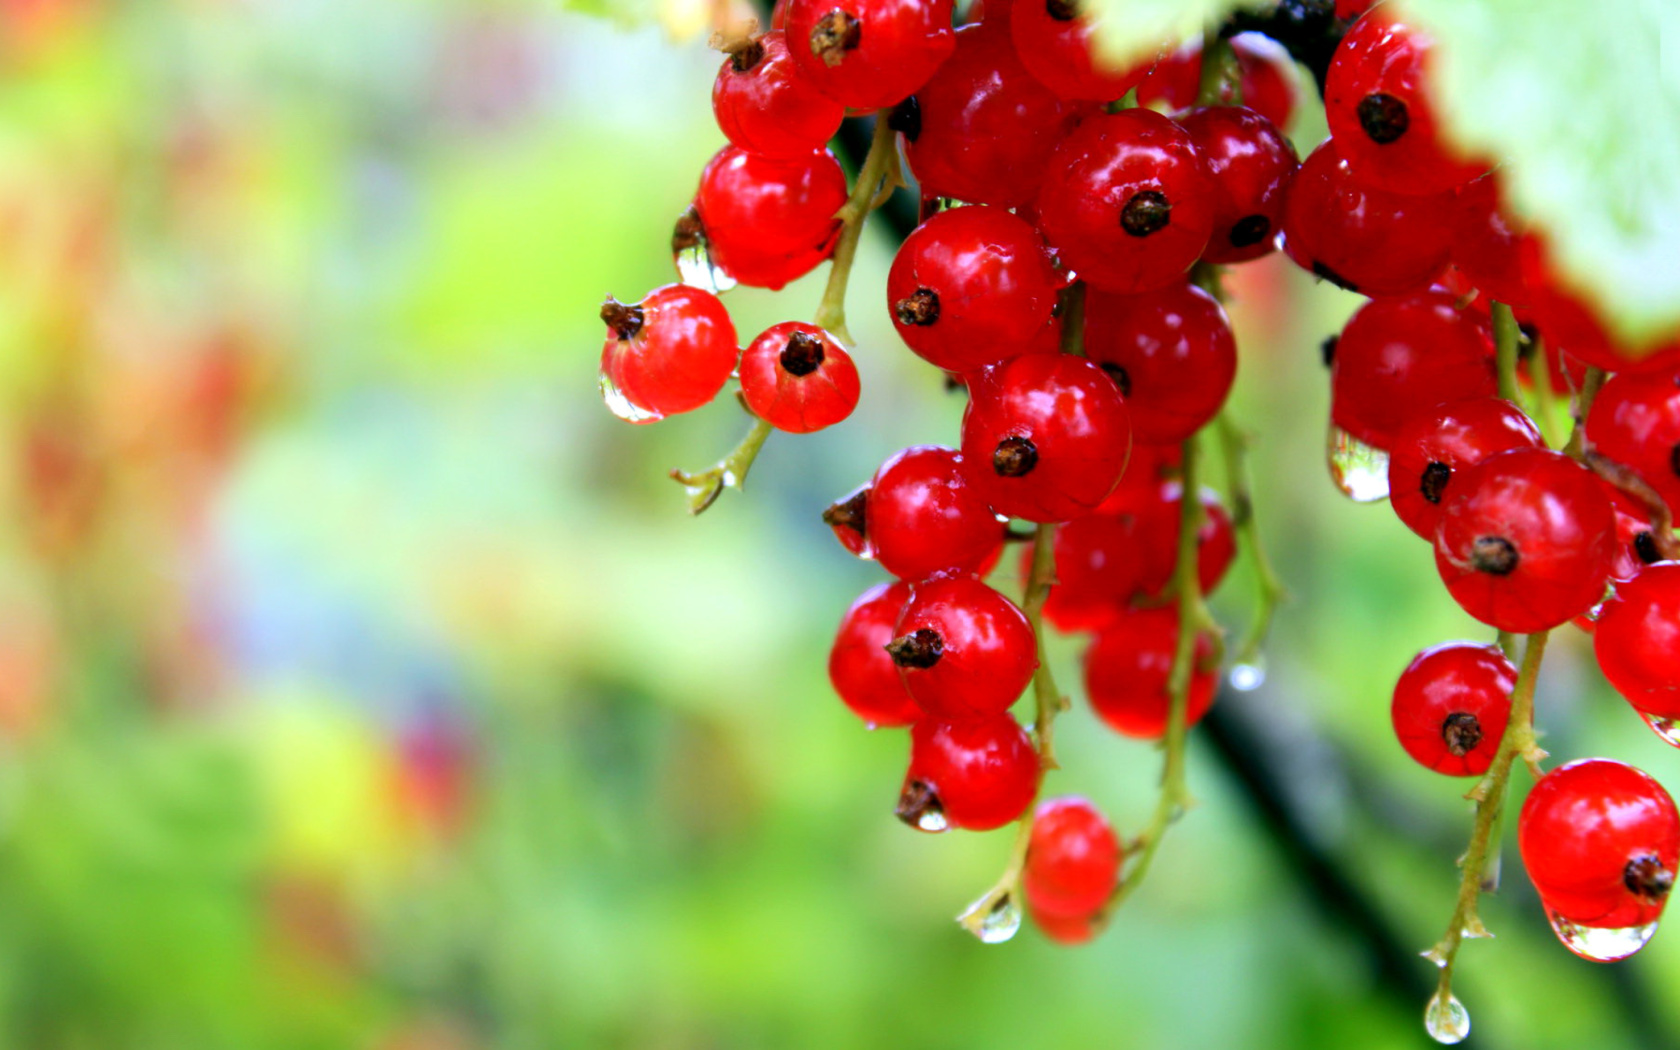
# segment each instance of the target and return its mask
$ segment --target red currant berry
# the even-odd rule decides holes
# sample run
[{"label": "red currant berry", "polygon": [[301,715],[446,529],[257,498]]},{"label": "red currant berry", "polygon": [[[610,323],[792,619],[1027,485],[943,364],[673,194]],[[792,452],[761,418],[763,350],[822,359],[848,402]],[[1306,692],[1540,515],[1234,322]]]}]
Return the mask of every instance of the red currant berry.
[{"label": "red currant berry", "polygon": [[1083,110],[1049,91],[1020,64],[1006,28],[988,24],[959,30],[955,53],[905,106],[914,105],[913,116],[899,109],[906,144],[905,155],[925,197],[943,197],[1004,207],[1021,207],[1034,202],[1044,173],[1044,159],[1076,123]]},{"label": "red currant berry", "polygon": [[1522,231],[1501,206],[1501,194],[1497,172],[1490,172],[1461,187],[1456,194],[1451,255],[1455,265],[1475,287],[1488,298],[1512,305],[1527,305],[1531,297],[1522,277],[1519,251]]},{"label": "red currant berry", "polygon": [[822,519],[832,530],[837,540],[849,553],[862,558],[875,558],[874,548],[868,537],[868,506],[871,483],[865,483],[839,499],[823,511]]},{"label": "red currant berry", "polygon": [[908,725],[922,717],[922,711],[908,693],[898,669],[884,648],[895,636],[895,627],[910,597],[910,584],[898,582],[873,586],[853,602],[843,617],[830,652],[828,667],[830,682],[842,701],[870,727]]},{"label": "red currant berry", "polygon": [[1450,642],[1427,649],[1413,659],[1397,680],[1390,709],[1395,734],[1407,754],[1425,768],[1453,776],[1480,775],[1488,770],[1508,721],[1511,693],[1515,686],[1518,671],[1498,648],[1470,642]]},{"label": "red currant berry", "polygon": [[1680,818],[1668,793],[1645,772],[1615,760],[1590,757],[1555,768],[1538,781],[1524,803],[1519,820],[1519,848],[1528,874],[1547,909],[1576,926],[1632,929],[1658,920],[1672,885],[1680,843]]},{"label": "red currant berry", "polygon": [[948,448],[918,446],[903,450],[888,459],[874,477],[867,503],[867,537],[881,566],[901,579],[918,580],[944,570],[973,571],[990,558],[1002,542],[1003,528],[980,490],[969,482],[958,453]]},{"label": "red currant berry", "polygon": [[936,576],[916,584],[886,651],[899,669],[910,694],[931,717],[949,720],[965,719],[1007,711],[1030,681],[1039,661],[1031,625],[1014,602],[971,575]]},{"label": "red currant berry", "polygon": [[[1242,33],[1231,38],[1230,42],[1238,63],[1241,105],[1259,114],[1278,128],[1288,127],[1301,93],[1292,72],[1293,63],[1286,49],[1270,37],[1257,33]],[[1202,48],[1199,38],[1165,57],[1138,87],[1138,104],[1171,112],[1184,110],[1196,105],[1201,86]],[[1233,108],[1236,102],[1232,85],[1221,84],[1220,98],[1214,108]]]},{"label": "red currant berry", "polygon": [[1453,190],[1487,169],[1489,164],[1466,158],[1439,139],[1437,119],[1428,97],[1427,68],[1434,40],[1416,26],[1393,17],[1390,8],[1380,8],[1362,17],[1343,38],[1329,67],[1325,88],[1326,113],[1338,153],[1347,161],[1351,175],[1361,184],[1397,194],[1434,194]]},{"label": "red currant berry", "polygon": [[1605,482],[1603,488],[1611,502],[1616,518],[1616,537],[1617,553],[1610,576],[1613,581],[1630,580],[1649,566],[1665,559],[1650,511],[1624,492]]},{"label": "red currant berry", "polygon": [[1045,913],[1033,908],[1029,900],[1027,911],[1033,922],[1047,938],[1060,944],[1075,945],[1089,942],[1097,932],[1095,916],[1091,914],[1072,916],[1064,916]]},{"label": "red currant berry", "polygon": [[844,116],[844,107],[823,95],[799,74],[789,55],[784,33],[772,32],[741,44],[725,59],[713,84],[712,103],[718,125],[732,144],[760,155],[798,159],[823,148],[837,131]]},{"label": "red currant berry", "polygon": [[1039,234],[1025,221],[1001,208],[977,205],[938,212],[909,235],[897,253],[887,279],[887,297],[894,324],[907,345],[927,361],[948,371],[969,372],[1040,347],[1034,341],[1051,319],[1060,282]]},{"label": "red currant berry", "polygon": [[1495,396],[1497,388],[1494,348],[1490,329],[1483,318],[1459,307],[1448,294],[1430,291],[1400,297],[1372,300],[1350,318],[1335,346],[1331,375],[1332,422],[1359,440],[1381,449],[1391,449],[1403,424],[1444,402]]},{"label": "red currant berry", "polygon": [[971,384],[971,399],[962,424],[963,465],[976,488],[999,514],[1040,522],[1063,521],[1088,513],[1112,491],[1126,464],[1130,447],[1130,427],[1124,402],[1114,382],[1098,366],[1085,358],[1056,354],[1030,354],[1004,362]]},{"label": "red currant berry", "polygon": [[[1168,682],[1179,635],[1178,610],[1171,607],[1128,610],[1098,635],[1086,654],[1084,678],[1091,706],[1107,725],[1125,736],[1156,740],[1166,733],[1170,707]],[[1217,677],[1208,665],[1213,655],[1212,639],[1204,632],[1196,637],[1185,724],[1194,726],[1211,706]]]},{"label": "red currant berry", "polygon": [[1283,226],[1285,251],[1296,264],[1345,289],[1371,296],[1394,295],[1426,288],[1447,266],[1451,232],[1448,220],[1453,203],[1451,195],[1405,196],[1356,184],[1328,139],[1308,156],[1292,181],[1285,200]]},{"label": "red currant berry", "polygon": [[1182,473],[1182,446],[1178,444],[1159,445],[1134,440],[1132,455],[1119,483],[1110,495],[1097,509],[1096,513],[1118,513],[1130,509],[1136,500],[1148,498],[1159,491],[1162,482],[1179,478]]},{"label": "red currant berry", "polygon": [[809,433],[836,424],[851,414],[859,398],[859,378],[853,361],[828,332],[814,325],[798,322],[783,322],[764,331],[742,352],[739,369],[742,395],[749,409],[777,429],[794,433]]},{"label": "red currant berry", "polygon": [[921,87],[950,55],[955,45],[951,0],[790,0],[787,23],[788,49],[801,74],[831,99],[855,109],[879,109],[897,103]]},{"label": "red currant berry", "polygon": [[1615,595],[1606,601],[1598,619],[1594,639],[1595,656],[1607,679],[1636,710],[1659,718],[1680,719],[1680,664],[1675,657],[1680,650],[1680,562],[1657,562],[1617,585]]},{"label": "red currant berry", "polygon": [[1528,634],[1558,626],[1600,602],[1615,555],[1615,517],[1596,477],[1567,456],[1544,449],[1518,449],[1492,455],[1459,475],[1442,506],[1435,546],[1437,568],[1451,595],[1469,615],[1500,630]]},{"label": "red currant berry", "polygon": [[789,159],[765,157],[730,145],[722,150],[705,166],[694,206],[703,237],[709,242],[712,262],[742,284],[775,290],[809,271],[830,254],[841,225],[836,215],[848,196],[845,177],[834,157],[824,150]]},{"label": "red currant berry", "polygon": [[1028,903],[1036,913],[1068,917],[1089,916],[1105,903],[1117,885],[1123,848],[1106,818],[1089,800],[1073,795],[1043,800],[1036,808],[1021,884]]},{"label": "red currant berry", "polygon": [[1404,524],[1420,537],[1433,541],[1439,521],[1441,503],[1446,497],[1456,473],[1475,465],[1487,456],[1514,448],[1543,448],[1541,435],[1531,420],[1513,403],[1497,398],[1477,398],[1446,403],[1406,421],[1395,434],[1388,469],[1391,506]]},{"label": "red currant berry", "polygon": [[720,299],[706,291],[683,285],[669,285],[654,289],[637,304],[625,304],[609,297],[600,310],[607,329],[600,371],[601,392],[614,413],[631,422],[647,423],[706,404],[720,391],[734,369],[738,352],[736,331]]},{"label": "red currant berry", "polygon": [[1288,185],[1300,164],[1293,146],[1271,121],[1244,107],[1225,106],[1194,109],[1180,120],[1207,164],[1215,185],[1214,231],[1202,258],[1208,263],[1227,264],[1258,258],[1275,250]]},{"label": "red currant berry", "polygon": [[1120,99],[1145,78],[1154,64],[1153,58],[1122,70],[1111,70],[1094,54],[1092,37],[1101,18],[1081,13],[1077,0],[1021,0],[1015,4],[1009,20],[1014,43],[1022,64],[1050,89],[1065,99],[1106,102]]},{"label": "red currant berry", "polygon": [[1225,313],[1215,298],[1187,282],[1145,295],[1119,296],[1092,290],[1087,294],[1084,344],[1087,356],[1109,374],[1125,398],[1135,440],[1155,444],[1180,443],[1216,416],[1234,382],[1237,364],[1236,347]]},{"label": "red currant berry", "polygon": [[1133,109],[1090,117],[1065,138],[1051,155],[1037,203],[1039,227],[1067,266],[1093,286],[1121,293],[1143,292],[1175,283],[1201,255],[1214,229],[1216,188],[1205,164],[1186,131],[1171,120],[1147,109]]},{"label": "red currant berry", "polygon": [[899,819],[920,830],[941,831],[951,827],[980,831],[999,827],[1021,817],[1036,795],[1041,774],[1040,760],[1025,731],[1007,713],[954,723],[923,719],[912,726],[910,762],[895,812]]},{"label": "red currant berry", "polygon": [[1606,381],[1592,404],[1586,424],[1587,439],[1599,453],[1631,469],[1655,490],[1671,510],[1680,510],[1680,369],[1657,372],[1615,375]]}]

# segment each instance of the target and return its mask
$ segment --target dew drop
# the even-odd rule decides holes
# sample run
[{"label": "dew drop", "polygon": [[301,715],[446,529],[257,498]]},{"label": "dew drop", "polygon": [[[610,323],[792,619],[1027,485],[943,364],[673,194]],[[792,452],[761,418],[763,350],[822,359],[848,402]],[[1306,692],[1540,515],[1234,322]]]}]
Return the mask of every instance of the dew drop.
[{"label": "dew drop", "polygon": [[1263,660],[1256,657],[1255,661],[1235,664],[1229,671],[1228,681],[1231,688],[1240,692],[1251,692],[1261,687],[1265,683],[1267,673]]},{"label": "dew drop", "polygon": [[735,277],[713,262],[707,242],[702,238],[696,243],[674,253],[673,257],[681,283],[716,294],[721,294],[735,287],[738,283]]},{"label": "dew drop", "polygon": [[1006,893],[989,903],[985,897],[977,901],[959,918],[959,922],[984,944],[996,944],[1005,942],[1013,938],[1022,925],[1022,914],[1013,893]]},{"label": "dew drop", "polygon": [[1424,1014],[1425,1027],[1431,1037],[1441,1044],[1450,1045],[1463,1041],[1470,1032],[1470,1017],[1462,1003],[1448,991],[1445,995],[1439,989],[1427,1003]]},{"label": "dew drop", "polygon": [[1355,502],[1363,503],[1379,501],[1388,497],[1388,453],[1362,442],[1332,423],[1327,437],[1327,462],[1332,479],[1338,489]]},{"label": "dew drop", "polygon": [[654,422],[664,418],[664,414],[635,404],[618,386],[616,386],[604,370],[599,374],[599,386],[604,401],[609,410],[620,419],[637,424]]},{"label": "dew drop", "polygon": [[1553,930],[1565,947],[1581,958],[1597,962],[1611,962],[1626,958],[1640,951],[1654,934],[1658,924],[1654,922],[1638,926],[1622,928],[1609,928],[1581,926],[1559,916],[1547,907],[1546,913]]},{"label": "dew drop", "polygon": [[915,820],[915,826],[920,830],[928,832],[943,832],[949,828],[949,821],[941,810],[936,807],[927,810],[918,815]]},{"label": "dew drop", "polygon": [[1680,747],[1680,724],[1675,719],[1643,712],[1639,712],[1642,718],[1655,734],[1665,742],[1673,746]]}]

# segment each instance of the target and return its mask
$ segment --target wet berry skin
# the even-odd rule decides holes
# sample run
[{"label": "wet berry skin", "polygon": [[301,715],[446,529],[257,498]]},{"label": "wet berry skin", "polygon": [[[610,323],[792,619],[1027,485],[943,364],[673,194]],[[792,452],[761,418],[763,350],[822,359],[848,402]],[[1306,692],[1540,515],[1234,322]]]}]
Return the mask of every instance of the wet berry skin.
[{"label": "wet berry skin", "polygon": [[1645,772],[1624,763],[1603,757],[1573,761],[1549,772],[1537,782],[1525,802],[1519,819],[1518,840],[1524,867],[1547,908],[1560,917],[1581,926],[1621,929],[1656,921],[1662,913],[1680,850],[1680,820],[1668,792]]},{"label": "wet berry skin", "polygon": [[837,102],[856,109],[877,109],[895,104],[921,87],[950,55],[955,47],[951,0],[792,0],[788,8],[786,29],[789,51],[800,73],[820,91]]},{"label": "wet berry skin", "polygon": [[1096,935],[1096,916],[1092,914],[1072,916],[1063,916],[1043,912],[1032,906],[1029,898],[1027,912],[1034,924],[1047,939],[1065,945],[1075,945],[1087,943]]},{"label": "wet berry skin", "polygon": [[1453,480],[1457,474],[1495,453],[1517,448],[1538,448],[1544,445],[1539,431],[1523,411],[1510,402],[1494,397],[1481,397],[1445,403],[1404,423],[1395,434],[1388,468],[1390,504],[1403,523],[1419,536],[1432,541],[1439,523],[1441,503],[1452,490]]},{"label": "wet berry skin", "polygon": [[[1098,635],[1085,656],[1085,683],[1092,708],[1109,727],[1126,736],[1157,740],[1165,734],[1170,711],[1168,680],[1179,633],[1177,608],[1166,607],[1128,610]],[[1197,637],[1193,651],[1193,668],[1186,712],[1186,725],[1195,725],[1211,706],[1217,679],[1212,670],[1203,669],[1213,652],[1211,640],[1204,634]]]},{"label": "wet berry skin", "polygon": [[831,335],[815,325],[799,322],[783,322],[764,331],[742,353],[739,368],[742,393],[749,409],[777,429],[794,433],[811,433],[846,419],[857,405],[860,390],[858,374],[851,358]]},{"label": "wet berry skin", "polygon": [[875,475],[867,501],[867,538],[881,566],[898,578],[915,581],[945,570],[973,571],[989,558],[1002,542],[1003,529],[981,492],[969,482],[957,451],[934,446],[914,446],[890,456]]},{"label": "wet berry skin", "polygon": [[1044,800],[1037,806],[1021,883],[1028,903],[1036,913],[1064,917],[1089,916],[1105,903],[1117,884],[1123,849],[1106,817],[1088,800],[1074,795]]},{"label": "wet berry skin", "polygon": [[962,423],[963,463],[971,481],[993,509],[1004,515],[1040,522],[1062,522],[1089,512],[1113,491],[1129,456],[1131,440],[1127,411],[1116,384],[1099,366],[1084,358],[1059,354],[1028,354],[1003,363],[970,382],[971,399]]},{"label": "wet berry skin", "polygon": [[837,131],[844,116],[844,107],[820,93],[798,73],[789,55],[784,33],[771,31],[725,59],[714,82],[712,97],[714,114],[721,129],[732,144],[758,154],[795,159],[824,148]]},{"label": "wet berry skin", "polygon": [[1182,442],[1217,415],[1233,384],[1237,366],[1236,346],[1227,318],[1218,301],[1201,289],[1184,282],[1146,295],[1120,296],[1092,290],[1086,295],[1085,354],[1113,377],[1125,398],[1135,440],[1159,445]]},{"label": "wet berry skin", "polygon": [[1527,306],[1532,296],[1522,276],[1520,261],[1522,230],[1503,208],[1498,173],[1489,172],[1457,190],[1451,255],[1454,264],[1487,298],[1515,306]]},{"label": "wet berry skin", "polygon": [[1599,666],[1613,687],[1638,711],[1661,718],[1680,719],[1680,603],[1680,562],[1660,562],[1647,566],[1631,579],[1618,583],[1615,595],[1606,601],[1594,631],[1594,650]]},{"label": "wet berry skin", "polygon": [[1498,648],[1471,642],[1451,642],[1429,648],[1414,658],[1397,680],[1391,703],[1391,719],[1398,741],[1409,756],[1424,767],[1451,776],[1479,776],[1489,768],[1508,720],[1511,693],[1516,684],[1517,670]]},{"label": "wet berry skin", "polygon": [[1468,614],[1492,627],[1515,633],[1531,633],[1556,627],[1600,602],[1616,552],[1615,514],[1596,477],[1567,456],[1544,449],[1518,449],[1492,455],[1454,479],[1453,492],[1444,500],[1435,541],[1436,566],[1451,595]]},{"label": "wet berry skin", "polygon": [[945,720],[966,719],[1005,712],[1016,701],[1029,682],[1038,663],[1035,638],[1029,621],[1013,602],[972,575],[939,576],[916,583],[896,627],[895,641],[888,647],[912,698],[932,717]]},{"label": "wet berry skin", "polygon": [[1598,452],[1631,469],[1656,491],[1671,510],[1680,510],[1680,369],[1612,376],[1604,383],[1590,410],[1586,425],[1587,442]]},{"label": "wet berry skin", "polygon": [[1128,295],[1175,283],[1201,255],[1214,229],[1215,188],[1206,164],[1183,127],[1153,111],[1135,108],[1093,116],[1082,123],[1052,152],[1037,203],[1040,229],[1068,267],[1095,287]]},{"label": "wet berry skin", "polygon": [[1208,263],[1226,264],[1252,260],[1275,250],[1288,186],[1300,165],[1293,145],[1274,123],[1252,110],[1238,105],[1195,108],[1180,119],[1207,165],[1215,187],[1215,211],[1212,235],[1202,258]]},{"label": "wet berry skin", "polygon": [[1154,64],[1153,57],[1121,70],[1111,70],[1094,54],[1092,36],[1097,20],[1084,13],[1072,18],[1060,17],[1064,12],[1051,10],[1051,4],[1023,0],[1013,5],[1009,22],[1014,44],[1022,64],[1047,87],[1065,99],[1108,102],[1120,99],[1147,76]]},{"label": "wet berry skin", "polygon": [[924,714],[907,692],[897,667],[885,650],[911,593],[909,583],[896,582],[873,586],[854,601],[842,619],[830,652],[828,670],[831,683],[841,700],[871,728],[910,725]]},{"label": "wet berry skin", "polygon": [[609,298],[601,309],[608,326],[600,365],[603,387],[611,401],[614,391],[631,409],[620,414],[634,422],[649,422],[706,404],[720,391],[734,369],[738,353],[736,331],[721,300],[709,292],[685,285],[668,285],[652,290],[638,304],[624,304]]},{"label": "wet berry skin", "polygon": [[909,235],[897,253],[887,279],[888,308],[900,337],[922,358],[947,371],[968,372],[1041,348],[1035,340],[1051,319],[1061,281],[1052,268],[1043,240],[1029,223],[1002,208],[977,206],[951,209],[932,216]]},{"label": "wet berry skin", "polygon": [[923,830],[942,830],[937,821],[941,818],[951,827],[980,831],[999,827],[1021,817],[1036,795],[1041,774],[1039,759],[1027,734],[1009,714],[1000,714],[956,723],[922,719],[910,727],[911,754],[897,812],[901,820]]},{"label": "wet berry skin", "polygon": [[809,271],[830,254],[841,226],[836,214],[848,197],[845,177],[833,155],[819,150],[794,158],[770,158],[728,145],[705,166],[694,205],[710,247],[712,261],[742,284],[776,290]]}]

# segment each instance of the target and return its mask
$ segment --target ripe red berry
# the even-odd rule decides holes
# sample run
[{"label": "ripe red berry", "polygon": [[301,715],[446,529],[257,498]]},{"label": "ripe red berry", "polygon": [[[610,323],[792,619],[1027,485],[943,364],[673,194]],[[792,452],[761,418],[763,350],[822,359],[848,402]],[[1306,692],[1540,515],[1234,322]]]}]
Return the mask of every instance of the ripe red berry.
[{"label": "ripe red berry", "polygon": [[1459,308],[1450,295],[1431,291],[1370,301],[1350,318],[1335,346],[1331,375],[1332,422],[1358,439],[1380,449],[1391,449],[1403,424],[1444,402],[1495,396],[1497,389],[1494,347],[1488,323],[1476,313]]},{"label": "ripe red berry", "polygon": [[870,727],[908,725],[922,717],[922,711],[908,693],[899,672],[885,648],[895,635],[895,627],[910,596],[910,584],[898,582],[873,586],[852,603],[842,619],[829,655],[828,670],[831,683],[842,701]]},{"label": "ripe red berry", "polygon": [[712,103],[718,125],[732,144],[761,155],[798,159],[823,148],[838,129],[845,114],[844,107],[821,93],[798,73],[788,52],[784,33],[770,32],[738,46],[723,62],[713,86]]},{"label": "ripe red berry", "polygon": [[1586,424],[1586,437],[1596,451],[1629,468],[1653,488],[1671,510],[1680,509],[1680,369],[1636,374],[1617,374],[1606,381],[1593,402]]},{"label": "ripe red berry", "polygon": [[1448,220],[1454,203],[1450,194],[1407,196],[1362,186],[1356,182],[1328,139],[1308,156],[1292,181],[1285,200],[1283,226],[1285,251],[1296,264],[1348,290],[1371,296],[1395,295],[1426,288],[1447,266],[1452,228]]},{"label": "ripe red berry", "polygon": [[[1169,678],[1179,633],[1177,608],[1166,607],[1128,610],[1098,635],[1086,654],[1084,675],[1088,698],[1094,710],[1104,722],[1122,735],[1147,739],[1161,738],[1166,730],[1170,711]],[[1213,655],[1212,640],[1203,632],[1195,641],[1185,724],[1194,726],[1211,706],[1217,679],[1214,668],[1207,666]]]},{"label": "ripe red berry", "polygon": [[1562,765],[1541,778],[1527,797],[1519,819],[1519,847],[1527,873],[1549,911],[1572,924],[1584,927],[1626,929],[1656,922],[1665,906],[1680,851],[1680,820],[1672,800],[1663,787],[1643,771],[1612,759],[1588,758]]},{"label": "ripe red berry", "polygon": [[1014,5],[1009,21],[1015,47],[1023,65],[1051,90],[1066,99],[1107,102],[1120,99],[1147,76],[1154,63],[1153,58],[1121,70],[1111,70],[1094,53],[1092,36],[1100,18],[1081,13],[1076,0],[1022,0]]},{"label": "ripe red berry", "polygon": [[800,322],[783,322],[764,331],[742,352],[739,369],[742,395],[749,409],[777,429],[795,433],[810,433],[837,423],[851,414],[859,398],[859,379],[853,360],[830,334],[817,326]]},{"label": "ripe red berry", "polygon": [[1511,694],[1517,680],[1517,670],[1498,648],[1471,642],[1451,642],[1428,648],[1412,660],[1396,682],[1391,705],[1391,718],[1396,736],[1408,755],[1426,768],[1452,776],[1480,775],[1488,770],[1508,720]]},{"label": "ripe red berry", "polygon": [[867,501],[867,537],[881,566],[899,578],[915,581],[945,570],[973,571],[989,558],[1002,542],[1003,528],[984,497],[963,472],[961,457],[952,449],[918,445],[895,454],[884,463],[875,476]]},{"label": "ripe red berry", "polygon": [[1216,189],[1207,168],[1185,129],[1150,110],[1136,108],[1089,117],[1069,134],[1051,155],[1037,203],[1039,225],[1049,243],[1058,250],[1064,263],[1093,286],[1121,293],[1137,293],[1175,283],[1201,255],[1213,231]]},{"label": "ripe red berry", "polygon": [[1520,258],[1521,229],[1502,207],[1498,172],[1489,172],[1461,187],[1456,194],[1451,255],[1454,264],[1485,297],[1520,307],[1529,303],[1531,296],[1522,276]]},{"label": "ripe red berry", "polygon": [[897,103],[923,85],[951,53],[956,43],[952,22],[952,0],[790,0],[787,16],[788,49],[801,74],[831,99],[855,109],[877,109]]},{"label": "ripe red berry", "polygon": [[1680,641],[1680,562],[1659,562],[1646,567],[1634,577],[1617,584],[1615,594],[1605,602],[1594,633],[1594,652],[1605,677],[1636,710],[1659,718],[1680,719]]},{"label": "ripe red berry", "polygon": [[1062,916],[1042,912],[1032,906],[1029,900],[1027,912],[1034,923],[1047,938],[1061,944],[1072,945],[1088,943],[1097,934],[1095,915]]},{"label": "ripe red berry", "polygon": [[1215,187],[1213,233],[1202,258],[1209,263],[1227,264],[1254,259],[1275,250],[1288,185],[1300,165],[1293,146],[1274,123],[1250,109],[1233,106],[1195,108],[1180,120],[1207,165]]},{"label": "ripe red berry", "polygon": [[[819,150],[794,158],[771,158],[729,146],[714,156],[704,169],[693,207],[701,236],[709,243],[712,262],[742,284],[776,290],[812,269],[830,254],[841,225],[836,215],[848,196],[845,177],[833,155]],[[679,221],[679,236],[695,236],[682,230],[687,218]]]},{"label": "ripe red berry", "polygon": [[1642,506],[1626,493],[1605,482],[1602,487],[1610,500],[1616,517],[1616,541],[1617,551],[1610,575],[1613,581],[1626,581],[1639,574],[1648,566],[1665,559],[1658,541],[1650,510]]},{"label": "ripe red berry", "polygon": [[1399,428],[1393,442],[1388,470],[1391,507],[1404,524],[1420,537],[1433,541],[1439,521],[1441,504],[1450,491],[1454,476],[1493,454],[1515,448],[1543,448],[1541,434],[1525,413],[1511,402],[1489,396],[1450,402],[1413,417]]},{"label": "ripe red berry", "polygon": [[953,723],[923,719],[912,726],[910,761],[895,813],[904,823],[924,831],[941,831],[951,827],[986,831],[1014,820],[1023,814],[1037,793],[1041,770],[1039,759],[1027,734],[1008,713]]},{"label": "ripe red berry", "polygon": [[887,297],[894,324],[906,344],[925,360],[948,371],[969,372],[1020,354],[1046,349],[1034,341],[1051,319],[1060,280],[1050,264],[1047,248],[1030,224],[1000,207],[976,206],[940,211],[914,230],[899,249],[887,279]]},{"label": "ripe red berry", "polygon": [[954,54],[920,90],[896,112],[906,144],[905,155],[925,197],[942,197],[1009,208],[1027,206],[1035,200],[1045,169],[1045,158],[1074,125],[1084,110],[1047,89],[1019,63],[1007,28],[990,24],[960,29]]},{"label": "ripe red berry", "polygon": [[963,465],[976,488],[1000,514],[1040,522],[1064,521],[1090,512],[1112,491],[1128,460],[1131,438],[1126,408],[1116,384],[1095,364],[1084,358],[1058,354],[1032,354],[1011,359],[970,382],[971,399],[962,424]]},{"label": "ripe red berry", "polygon": [[1493,455],[1456,477],[1451,494],[1443,501],[1435,545],[1437,568],[1451,595],[1471,616],[1501,630],[1526,634],[1558,626],[1601,601],[1615,553],[1615,517],[1596,477],[1567,456],[1544,449],[1518,449]]},{"label": "ripe red berry", "polygon": [[958,720],[1000,713],[1010,708],[1030,681],[1038,662],[1035,638],[1029,621],[1013,602],[972,575],[938,576],[915,584],[886,651],[898,667],[909,693],[932,718]]},{"label": "ripe red berry", "polygon": [[[1276,41],[1260,33],[1242,33],[1231,37],[1230,43],[1236,57],[1242,106],[1259,114],[1278,128],[1288,127],[1300,94],[1292,71],[1293,63],[1286,49]],[[1201,85],[1202,49],[1199,37],[1163,58],[1148,77],[1138,87],[1137,98],[1139,105],[1176,111],[1196,106]],[[1231,84],[1221,84],[1220,98],[1214,108],[1233,108],[1236,102]]]},{"label": "ripe red berry", "polygon": [[721,300],[707,291],[684,285],[669,285],[654,289],[637,304],[625,304],[609,297],[600,310],[607,327],[600,372],[601,391],[610,409],[629,422],[647,423],[706,404],[720,391],[734,369],[738,352],[736,331]]},{"label": "ripe red berry", "polygon": [[1089,916],[1105,903],[1117,884],[1123,849],[1107,819],[1089,800],[1073,795],[1044,800],[1037,806],[1022,876],[1022,888],[1030,907],[1037,913],[1065,917]]},{"label": "ripe red berry", "polygon": [[1214,298],[1201,289],[1184,282],[1147,295],[1121,296],[1090,290],[1087,295],[1084,346],[1087,356],[1111,376],[1125,398],[1135,440],[1155,444],[1181,443],[1217,415],[1234,381],[1237,364],[1236,345],[1223,309]]}]

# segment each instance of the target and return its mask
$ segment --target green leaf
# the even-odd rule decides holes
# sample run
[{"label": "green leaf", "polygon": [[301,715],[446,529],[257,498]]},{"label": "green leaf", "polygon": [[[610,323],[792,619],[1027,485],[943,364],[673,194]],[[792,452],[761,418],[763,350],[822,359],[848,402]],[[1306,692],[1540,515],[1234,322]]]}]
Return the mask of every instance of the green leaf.
[{"label": "green leaf", "polygon": [[1134,64],[1161,50],[1163,46],[1174,47],[1187,38],[1201,33],[1210,22],[1219,22],[1236,9],[1261,9],[1275,6],[1275,0],[1086,0],[1083,9],[1094,22],[1097,44],[1104,58],[1117,68]]},{"label": "green leaf", "polygon": [[1615,332],[1632,345],[1648,344],[1680,325],[1680,7],[1671,0],[1404,0],[1404,12],[1438,37],[1433,72],[1446,132],[1464,148],[1504,159],[1504,180],[1513,210],[1550,234],[1562,275],[1599,304]]}]

